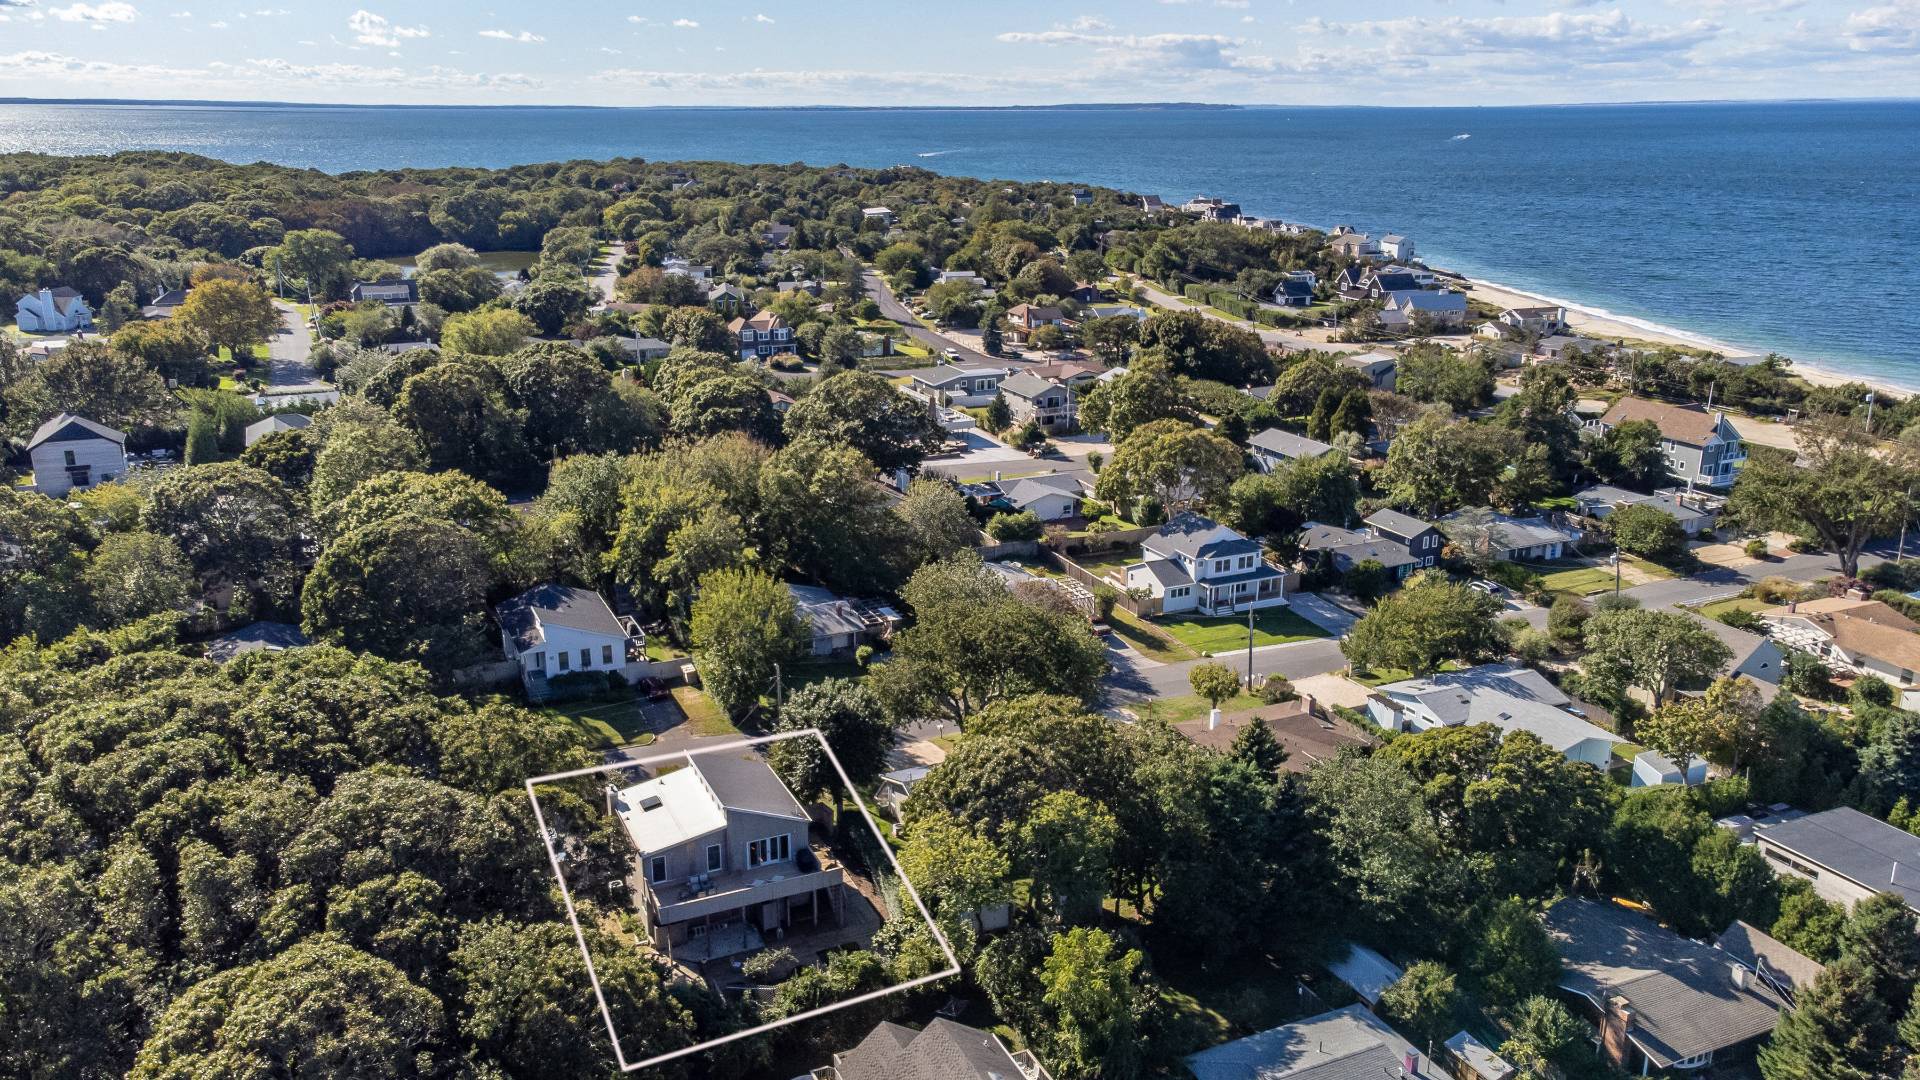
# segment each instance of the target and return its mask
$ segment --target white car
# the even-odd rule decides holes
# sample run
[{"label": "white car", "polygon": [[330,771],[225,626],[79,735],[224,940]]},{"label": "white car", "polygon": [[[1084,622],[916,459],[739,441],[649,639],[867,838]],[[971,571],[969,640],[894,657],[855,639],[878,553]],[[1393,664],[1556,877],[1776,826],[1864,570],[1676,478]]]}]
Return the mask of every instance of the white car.
[{"label": "white car", "polygon": [[1473,581],[1468,584],[1469,588],[1482,592],[1490,596],[1500,597],[1504,590],[1498,583],[1483,579]]},{"label": "white car", "polygon": [[957,361],[961,358],[961,354],[957,348],[949,347],[943,350],[942,355],[950,360]]}]

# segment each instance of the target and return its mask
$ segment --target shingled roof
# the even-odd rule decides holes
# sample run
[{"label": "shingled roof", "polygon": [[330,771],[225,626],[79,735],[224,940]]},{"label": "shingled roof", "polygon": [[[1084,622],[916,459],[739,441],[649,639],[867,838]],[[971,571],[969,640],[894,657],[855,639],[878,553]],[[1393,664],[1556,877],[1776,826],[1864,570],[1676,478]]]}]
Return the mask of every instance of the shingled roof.
[{"label": "shingled roof", "polygon": [[1610,428],[1632,421],[1652,421],[1667,440],[1702,448],[1717,429],[1720,415],[1697,405],[1680,406],[1630,397],[1625,397],[1616,402],[1602,417],[1600,422]]},{"label": "shingled roof", "polygon": [[892,1022],[882,1022],[856,1048],[834,1057],[839,1080],[1017,1080],[1025,1074],[996,1037],[990,1033],[938,1017],[919,1032]]}]

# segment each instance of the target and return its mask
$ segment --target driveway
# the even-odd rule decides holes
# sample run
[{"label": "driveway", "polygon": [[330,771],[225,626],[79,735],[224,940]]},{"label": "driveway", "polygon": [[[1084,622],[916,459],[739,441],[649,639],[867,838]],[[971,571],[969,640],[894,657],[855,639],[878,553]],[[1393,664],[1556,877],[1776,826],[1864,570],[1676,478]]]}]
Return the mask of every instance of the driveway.
[{"label": "driveway", "polygon": [[615,247],[612,251],[599,257],[589,275],[589,284],[598,298],[595,303],[595,307],[602,307],[615,301],[614,287],[617,281],[617,266],[622,254],[620,247]]},{"label": "driveway", "polygon": [[1291,610],[1312,622],[1336,638],[1344,637],[1358,619],[1354,614],[1314,592],[1298,592],[1289,595],[1287,599]]},{"label": "driveway", "polygon": [[324,382],[311,363],[311,336],[306,324],[292,304],[276,299],[273,304],[281,319],[281,324],[267,344],[269,355],[269,385],[275,387],[305,386]]}]

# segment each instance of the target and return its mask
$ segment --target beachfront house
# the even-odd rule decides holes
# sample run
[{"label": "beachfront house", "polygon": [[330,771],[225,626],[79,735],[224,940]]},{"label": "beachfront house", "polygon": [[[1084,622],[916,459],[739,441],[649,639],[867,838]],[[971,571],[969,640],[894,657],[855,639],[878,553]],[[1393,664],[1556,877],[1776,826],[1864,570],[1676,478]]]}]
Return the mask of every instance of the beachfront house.
[{"label": "beachfront house", "polygon": [[1388,295],[1380,314],[1381,325],[1389,329],[1402,330],[1418,329],[1421,322],[1440,329],[1461,327],[1465,322],[1469,311],[1465,294],[1449,291],[1418,290],[1393,292]]},{"label": "beachfront house", "polygon": [[93,325],[93,313],[85,299],[77,290],[63,286],[54,288],[43,288],[34,293],[25,294],[16,300],[16,322],[20,331],[31,333],[66,333],[85,329]]},{"label": "beachfront house", "polygon": [[126,476],[128,469],[124,433],[79,416],[63,412],[39,426],[27,443],[36,490],[45,496],[62,497],[74,490],[82,490]]},{"label": "beachfront house", "polygon": [[1125,568],[1124,584],[1128,590],[1142,589],[1159,613],[1197,612],[1202,615],[1230,615],[1261,607],[1285,605],[1286,574],[1265,562],[1261,544],[1194,512],[1185,512],[1163,526],[1142,543],[1142,561]]},{"label": "beachfront house", "polygon": [[844,922],[844,872],[827,849],[809,844],[811,821],[801,804],[758,753],[746,746],[686,754],[684,766],[625,788],[607,790],[611,808],[629,836],[639,872],[636,893],[652,944],[681,963],[700,964],[763,948],[768,936],[782,935],[797,922],[820,928],[827,913]]},{"label": "beachfront house", "polygon": [[1397,234],[1389,233],[1382,237],[1380,244],[1381,252],[1384,257],[1397,263],[1405,263],[1413,261],[1416,256],[1414,243],[1411,238]]},{"label": "beachfront house", "polygon": [[1570,699],[1536,670],[1501,664],[1490,664],[1377,686],[1369,698],[1366,712],[1382,729],[1398,732],[1418,732],[1466,725],[1491,724],[1504,733],[1527,731],[1569,759],[1604,770],[1611,764],[1615,736],[1573,713]]},{"label": "beachfront house", "polygon": [[1363,261],[1381,257],[1382,252],[1379,244],[1368,235],[1351,231],[1341,232],[1347,226],[1337,226],[1335,234],[1329,238],[1327,246],[1335,255]]},{"label": "beachfront house", "polygon": [[1723,412],[1698,405],[1677,406],[1625,396],[1597,420],[1589,421],[1586,426],[1603,433],[1630,421],[1651,421],[1659,429],[1670,475],[1689,489],[1699,486],[1715,489],[1731,488],[1746,454],[1740,435]]}]

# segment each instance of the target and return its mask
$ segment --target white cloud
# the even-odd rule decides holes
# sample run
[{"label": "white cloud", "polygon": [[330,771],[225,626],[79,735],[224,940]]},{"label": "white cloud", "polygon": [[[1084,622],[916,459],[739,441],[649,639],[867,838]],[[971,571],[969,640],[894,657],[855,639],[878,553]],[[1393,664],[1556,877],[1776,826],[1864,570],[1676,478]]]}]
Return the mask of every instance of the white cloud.
[{"label": "white cloud", "polygon": [[753,15],[752,21],[762,24],[773,24],[776,20],[763,13]]},{"label": "white cloud", "polygon": [[537,78],[518,73],[470,73],[458,69],[434,65],[418,71],[410,71],[396,66],[374,67],[366,65],[334,63],[303,65],[276,58],[256,58],[237,66],[216,62],[210,66],[248,77],[267,76],[280,81],[353,86],[373,85],[427,90],[482,89],[492,90],[537,88],[543,84]]},{"label": "white cloud", "polygon": [[1844,32],[1849,47],[1858,52],[1902,53],[1920,51],[1920,0],[1897,0],[1895,2],[1850,13],[1844,22]]},{"label": "white cloud", "polygon": [[49,9],[49,13],[61,21],[74,22],[105,23],[130,22],[138,18],[138,12],[131,4],[114,0],[102,4],[76,3],[68,7]]},{"label": "white cloud", "polygon": [[390,48],[396,48],[403,39],[424,38],[430,36],[426,26],[397,26],[384,17],[361,9],[355,11],[347,21],[348,28],[355,33],[355,41],[363,45]]},{"label": "white cloud", "polygon": [[1377,64],[1390,64],[1401,70],[1451,70],[1470,78],[1516,74],[1569,73],[1577,70],[1682,67],[1691,63],[1690,53],[1723,34],[1721,25],[1702,19],[1671,25],[1643,23],[1618,10],[1588,13],[1558,12],[1537,16],[1470,18],[1413,16],[1390,20],[1335,22],[1314,18],[1298,27],[1306,39],[1294,64],[1296,70],[1323,72]]},{"label": "white cloud", "polygon": [[501,29],[491,29],[478,32],[479,36],[486,38],[524,43],[540,43],[546,40],[543,36],[526,31],[514,32]]},{"label": "white cloud", "polygon": [[1052,30],[1039,32],[1008,32],[997,35],[996,40],[1005,43],[1092,47],[1109,69],[1221,69],[1270,70],[1274,65],[1271,58],[1244,53],[1245,40],[1224,35],[1169,33],[1138,35],[1095,33],[1067,30]]},{"label": "white cloud", "polygon": [[676,18],[671,25],[676,28],[687,29],[698,28],[700,24],[695,20],[687,18]]}]

